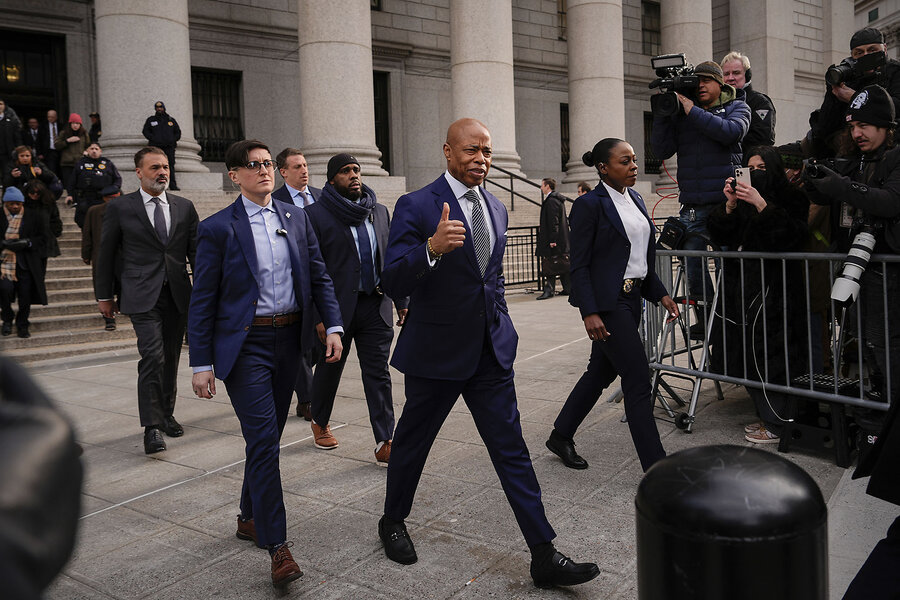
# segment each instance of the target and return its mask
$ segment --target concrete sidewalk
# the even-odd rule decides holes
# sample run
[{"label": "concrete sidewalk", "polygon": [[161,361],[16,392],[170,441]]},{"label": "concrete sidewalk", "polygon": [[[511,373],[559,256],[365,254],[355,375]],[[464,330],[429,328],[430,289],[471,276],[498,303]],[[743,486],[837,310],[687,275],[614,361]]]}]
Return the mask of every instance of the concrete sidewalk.
[{"label": "concrete sidewalk", "polygon": [[[543,491],[547,514],[558,534],[556,547],[576,560],[595,560],[603,570],[596,580],[569,590],[537,590],[530,581],[528,552],[464,402],[458,402],[432,449],[408,524],[419,555],[419,563],[404,567],[385,559],[376,531],[383,501],[386,470],[374,465],[374,446],[354,350],[350,353],[332,423],[341,447],[328,452],[314,448],[308,423],[292,415],[284,432],[281,468],[292,553],[306,574],[280,593],[270,585],[268,554],[234,537],[245,449],[239,427],[222,385],[212,401],[192,397],[186,353],[181,361],[177,416],[187,432],[182,438],[168,440],[168,452],[145,457],[137,414],[135,361],[41,372],[35,377],[73,420],[83,447],[86,470],[79,538],[74,556],[47,596],[52,599],[291,598],[637,598],[633,497],[642,475],[620,405],[600,401],[577,434],[578,450],[590,464],[588,471],[570,471],[543,446],[560,407],[586,364],[590,346],[577,313],[562,297],[535,303],[533,294],[509,293],[510,312],[520,335],[516,380],[523,429]],[[796,452],[785,456],[812,474],[829,503],[832,598],[839,598],[866,555],[897,513],[896,508],[863,495],[865,481],[854,481],[827,456]],[[753,407],[743,390],[726,387],[726,400],[717,402],[711,385],[704,388],[693,434],[687,435],[663,419],[657,422],[667,451],[721,443],[745,445],[741,425],[753,420]],[[396,416],[403,407],[403,377],[393,370]]]}]

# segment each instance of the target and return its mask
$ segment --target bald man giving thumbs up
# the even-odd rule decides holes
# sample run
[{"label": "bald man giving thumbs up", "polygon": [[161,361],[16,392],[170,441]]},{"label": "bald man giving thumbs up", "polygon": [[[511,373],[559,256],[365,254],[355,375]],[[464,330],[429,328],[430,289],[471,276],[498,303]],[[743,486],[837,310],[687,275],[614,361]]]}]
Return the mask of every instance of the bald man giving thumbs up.
[{"label": "bald man giving thumbs up", "polygon": [[404,564],[415,563],[417,556],[405,524],[429,450],[457,398],[462,395],[480,433],[524,537],[532,552],[531,576],[538,587],[580,584],[596,577],[600,571],[594,563],[575,563],[556,551],[551,541],[556,535],[546,518],[539,487],[520,427],[512,370],[518,339],[505,302],[502,266],[508,219],[504,206],[481,186],[491,165],[491,136],[485,125],[473,119],[462,119],[451,124],[443,150],[448,170],[425,188],[403,196],[396,203],[381,280],[386,294],[392,297],[410,297],[406,322],[398,337],[391,365],[405,374],[406,403],[396,428],[388,473],[384,515],[379,523],[379,534],[389,559]]}]

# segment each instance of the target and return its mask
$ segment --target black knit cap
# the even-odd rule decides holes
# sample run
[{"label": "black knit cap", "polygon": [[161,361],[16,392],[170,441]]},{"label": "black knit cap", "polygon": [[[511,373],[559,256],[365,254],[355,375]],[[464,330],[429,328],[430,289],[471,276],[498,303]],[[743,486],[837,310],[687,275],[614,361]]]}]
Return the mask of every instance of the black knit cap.
[{"label": "black knit cap", "polygon": [[724,84],[724,78],[722,69],[718,64],[712,61],[706,61],[697,65],[694,70],[694,74],[698,76],[702,76],[710,78],[718,82],[720,86]]},{"label": "black knit cap", "polygon": [[846,122],[859,121],[880,127],[891,128],[895,126],[895,107],[892,99],[886,90],[878,85],[869,85],[854,95],[850,102],[846,115]]},{"label": "black knit cap", "polygon": [[347,153],[341,153],[332,157],[328,162],[327,169],[326,180],[330,182],[341,169],[348,164],[353,164],[360,165],[359,161],[353,156]]},{"label": "black knit cap", "polygon": [[851,37],[850,46],[851,51],[858,46],[871,44],[875,43],[884,44],[885,42],[883,34],[878,29],[870,27],[866,27],[859,30]]},{"label": "black knit cap", "polygon": [[103,188],[100,192],[100,196],[105,198],[106,197],[115,195],[120,193],[120,187],[114,184],[112,184]]}]

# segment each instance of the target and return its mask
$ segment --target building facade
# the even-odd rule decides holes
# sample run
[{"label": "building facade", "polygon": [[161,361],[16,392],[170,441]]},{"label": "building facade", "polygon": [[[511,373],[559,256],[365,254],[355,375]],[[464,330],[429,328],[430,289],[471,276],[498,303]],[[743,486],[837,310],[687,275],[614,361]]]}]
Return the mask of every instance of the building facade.
[{"label": "building facade", "polygon": [[571,190],[579,179],[597,180],[595,174],[581,164],[581,155],[603,137],[623,137],[632,143],[643,166],[639,185],[645,193],[660,179],[661,166],[649,152],[651,55],[682,51],[693,65],[738,50],[751,57],[754,87],[770,95],[777,109],[777,144],[797,140],[806,133],[809,113],[822,102],[824,69],[848,55],[850,35],[876,11],[872,24],[888,30],[892,56],[896,56],[897,1],[803,0],[299,0],[90,0],[0,0],[1,96],[24,118],[40,116],[51,106],[63,114],[101,112],[105,153],[123,165],[143,142],[140,131],[156,100],[163,100],[184,131],[177,155],[181,187],[221,186],[222,156],[228,144],[242,137],[260,138],[276,152],[287,145],[305,150],[316,185],[321,185],[328,156],[347,149],[360,157],[365,175],[393,180],[396,189],[414,189],[431,181],[445,167],[441,147],[447,124],[464,115],[482,119],[492,131],[496,165],[533,179],[555,177]]}]

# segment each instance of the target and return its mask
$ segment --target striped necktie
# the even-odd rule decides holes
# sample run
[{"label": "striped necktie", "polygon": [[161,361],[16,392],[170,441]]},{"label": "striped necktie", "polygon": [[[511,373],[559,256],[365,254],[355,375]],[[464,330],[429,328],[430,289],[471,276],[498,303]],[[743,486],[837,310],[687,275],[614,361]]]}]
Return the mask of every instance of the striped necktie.
[{"label": "striped necktie", "polygon": [[471,203],[471,226],[476,256],[481,274],[484,277],[490,257],[490,238],[484,213],[481,203],[476,192],[470,189],[465,194],[466,199]]}]

